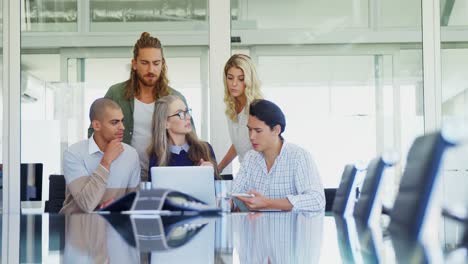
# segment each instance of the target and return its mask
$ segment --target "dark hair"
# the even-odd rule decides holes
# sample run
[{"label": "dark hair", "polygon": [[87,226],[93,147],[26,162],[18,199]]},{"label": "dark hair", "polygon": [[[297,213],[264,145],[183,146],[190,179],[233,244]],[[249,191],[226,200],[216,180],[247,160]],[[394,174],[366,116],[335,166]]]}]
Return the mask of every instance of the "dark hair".
[{"label": "dark hair", "polygon": [[103,116],[107,108],[117,109],[121,109],[121,107],[116,103],[112,100],[108,98],[98,98],[91,104],[89,113],[89,117],[91,122],[94,120],[98,120],[102,121]]},{"label": "dark hair", "polygon": [[252,102],[250,106],[249,113],[250,115],[255,117],[261,121],[262,121],[272,129],[277,125],[280,125],[281,131],[279,135],[280,139],[284,139],[281,134],[284,132],[286,125],[286,121],[285,116],[281,109],[277,105],[270,101],[263,99],[257,99]]}]

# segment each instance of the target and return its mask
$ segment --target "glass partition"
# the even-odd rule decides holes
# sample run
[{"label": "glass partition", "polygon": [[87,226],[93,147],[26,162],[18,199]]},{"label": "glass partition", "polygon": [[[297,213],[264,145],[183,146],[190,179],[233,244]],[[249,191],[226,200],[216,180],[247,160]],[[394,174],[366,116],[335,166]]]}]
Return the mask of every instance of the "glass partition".
[{"label": "glass partition", "polygon": [[285,139],[304,147],[312,153],[318,165],[325,188],[337,188],[345,163],[366,162],[387,150],[396,150],[400,155],[400,163],[386,185],[390,194],[395,191],[408,149],[416,136],[424,133],[421,19],[421,1],[347,1],[343,0],[323,1],[297,1],[289,2],[253,0],[247,1],[231,0],[232,32],[232,53],[241,52],[250,55],[256,63],[266,98],[274,101],[280,105],[286,114],[287,124]]},{"label": "glass partition", "polygon": [[21,28],[23,32],[76,32],[78,28],[78,5],[77,0],[22,0]]},{"label": "glass partition", "polygon": [[186,30],[195,31],[208,29],[208,0],[193,0],[189,1],[183,0],[167,0],[155,1],[151,0],[135,1],[128,0],[118,1],[90,0],[90,11],[89,13],[90,31],[108,32],[111,31],[135,31],[142,30],[146,31],[153,30],[163,31],[180,30]]},{"label": "glass partition", "polygon": [[[468,34],[462,33],[456,33],[460,38],[456,41],[450,41],[446,32],[466,32],[468,29],[468,19],[466,15],[468,10],[468,0],[458,0],[450,1],[440,0],[440,7],[441,39],[441,77],[442,89],[441,94],[442,126],[468,127],[468,79],[467,75],[468,67]],[[444,199],[443,204],[451,208],[464,207],[468,204],[468,194],[465,187],[468,186],[468,166],[465,158],[468,154],[468,147],[466,145],[449,150],[444,160],[443,181]],[[460,224],[449,219],[444,219],[446,245],[447,249],[451,249],[457,245],[462,236],[463,228],[460,228]]]},{"label": "glass partition", "polygon": [[402,0],[373,0],[369,1],[374,7],[377,12],[375,19],[379,20],[379,26],[389,29],[392,28],[409,29],[407,28],[417,29],[417,31],[421,31],[421,1],[416,1],[412,0],[408,1]]},{"label": "glass partition", "polygon": [[[41,197],[39,204],[26,204],[44,210],[44,204],[48,197],[48,177],[53,174],[63,174],[62,154],[70,145],[87,138],[89,124],[89,109],[92,102],[99,97],[103,97],[111,85],[128,80],[134,45],[144,30],[161,39],[168,68],[169,85],[184,95],[193,111],[193,116],[197,133],[201,138],[206,140],[208,136],[207,118],[208,112],[208,24],[207,1],[82,1],[25,1],[21,13],[22,36],[29,41],[22,41],[21,56],[21,119],[22,123],[21,136],[22,143],[21,162],[25,164],[42,164]],[[97,31],[111,37],[89,42],[83,40],[90,36],[86,31]],[[60,43],[45,41],[50,36],[60,36],[65,35]],[[173,31],[182,30],[189,36],[173,36]],[[125,31],[126,38],[122,36],[114,31]],[[190,36],[197,36],[196,44]],[[67,38],[70,32],[74,32],[73,37]],[[114,43],[117,38],[120,44]]]},{"label": "glass partition", "polygon": [[[0,145],[1,149],[0,160],[0,212],[2,212],[3,206],[3,109],[5,97],[4,99],[3,94],[3,66],[4,68],[3,61],[3,53],[4,52],[0,53]],[[3,15],[0,18],[0,36],[2,40],[3,38]],[[0,4],[0,14],[3,14],[3,3],[1,1]],[[2,227],[0,225],[0,236]],[[2,216],[1,218],[0,216],[0,222],[1,220]],[[1,237],[0,239],[0,244],[1,242]],[[0,263],[1,261],[1,256],[0,258]]]},{"label": "glass partition", "polygon": [[[421,0],[351,0],[306,1],[227,0],[231,2],[232,52],[248,53],[256,63],[266,97],[280,104],[287,116],[286,140],[308,148],[317,162],[325,187],[337,187],[344,164],[370,160],[390,148],[400,153],[400,162],[386,187],[387,194],[393,194],[405,164],[406,154],[414,138],[424,133],[424,95],[421,30]],[[143,31],[148,31],[161,39],[165,48],[171,86],[184,94],[192,108],[198,134],[206,140],[210,130],[215,132],[217,123],[208,128],[209,101],[223,98],[208,98],[208,36],[209,9],[207,0],[83,0],[23,0],[18,11],[22,33],[21,60],[21,171],[26,176],[21,196],[42,197],[27,204],[41,213],[44,209],[44,201],[48,199],[48,175],[63,173],[62,154],[70,145],[87,137],[89,105],[93,100],[104,95],[110,85],[128,79],[133,45]],[[429,117],[467,125],[468,107],[467,79],[468,37],[467,0],[440,0],[442,86],[439,116]],[[467,179],[466,146],[447,152],[443,173],[444,204],[467,204],[468,195],[464,189]],[[458,243],[462,228],[445,220],[445,248],[450,249]],[[48,259],[39,252],[42,245],[35,248],[21,243],[21,252],[30,252],[41,261]],[[45,232],[40,222],[22,221],[19,225],[29,227],[32,233]],[[2,184],[4,175],[0,166],[0,209],[3,201]],[[2,86],[3,58],[0,53],[0,82]],[[0,112],[2,116],[4,99],[1,88]],[[59,44],[49,40],[58,37],[63,39]],[[58,252],[52,257],[59,262],[61,257]],[[42,237],[40,242],[47,245],[47,237]],[[0,165],[3,161],[3,150],[0,154]],[[0,36],[4,23],[0,20]],[[209,70],[220,73],[221,69]],[[225,109],[210,109],[217,112]]]},{"label": "glass partition", "polygon": [[468,8],[468,2],[465,0],[440,0],[440,10],[441,22],[442,30],[447,29],[447,27],[456,28],[458,27],[465,28],[468,26],[468,18],[466,15]]},{"label": "glass partition", "polygon": [[[161,0],[162,1],[145,0],[141,1],[121,0],[116,1],[100,0],[88,0],[82,1],[79,5],[77,0],[22,0],[22,31],[27,32],[76,32],[80,31],[87,32],[111,32],[116,31],[120,32],[143,31],[159,30],[172,31],[172,30],[205,31],[208,29],[208,0],[175,1]],[[84,9],[88,6],[88,10]]]},{"label": "glass partition", "polygon": [[335,31],[337,28],[352,29],[367,28],[369,19],[369,6],[367,0],[356,0],[352,1],[340,0],[318,1],[282,1],[256,0],[231,0],[231,15],[233,28],[238,29],[300,29],[314,29],[321,30],[316,33],[328,33],[327,28],[333,28]]}]

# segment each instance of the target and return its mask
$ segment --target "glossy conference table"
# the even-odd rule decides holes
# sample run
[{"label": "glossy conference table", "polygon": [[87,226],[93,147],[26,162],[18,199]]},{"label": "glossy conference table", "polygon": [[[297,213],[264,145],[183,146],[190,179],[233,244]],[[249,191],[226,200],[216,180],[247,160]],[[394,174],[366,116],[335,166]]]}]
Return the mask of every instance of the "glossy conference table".
[{"label": "glossy conference table", "polygon": [[[429,253],[417,243],[413,244],[407,242],[395,243],[389,235],[373,237],[372,232],[359,238],[353,245],[350,225],[341,219],[319,213],[265,212],[263,213],[232,213],[209,216],[183,215],[179,213],[161,216],[157,215],[94,214],[70,215],[37,214],[13,216],[3,214],[2,218],[20,219],[20,234],[19,263],[207,263],[402,263],[426,263]],[[448,253],[442,251],[443,262],[454,262]],[[2,247],[9,247],[8,242],[2,240]],[[439,242],[440,249],[444,249],[444,242]]]}]

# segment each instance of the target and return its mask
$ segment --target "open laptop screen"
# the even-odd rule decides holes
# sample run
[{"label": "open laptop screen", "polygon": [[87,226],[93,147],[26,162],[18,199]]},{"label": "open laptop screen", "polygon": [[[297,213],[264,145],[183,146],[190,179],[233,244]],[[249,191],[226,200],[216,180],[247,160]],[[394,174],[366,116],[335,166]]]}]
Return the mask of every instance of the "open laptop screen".
[{"label": "open laptop screen", "polygon": [[182,192],[192,196],[202,201],[211,206],[216,207],[215,193],[214,170],[211,166],[172,166],[170,167],[151,167],[152,181],[152,188],[167,188]]}]

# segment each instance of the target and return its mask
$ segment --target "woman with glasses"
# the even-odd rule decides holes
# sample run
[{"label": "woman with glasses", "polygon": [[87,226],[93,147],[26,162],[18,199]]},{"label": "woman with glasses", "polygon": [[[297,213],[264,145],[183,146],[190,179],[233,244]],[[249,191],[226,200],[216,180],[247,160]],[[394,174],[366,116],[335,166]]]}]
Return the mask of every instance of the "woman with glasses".
[{"label": "woman with glasses", "polygon": [[210,144],[199,140],[192,129],[191,120],[191,109],[187,108],[186,104],[177,96],[169,95],[163,97],[156,101],[152,124],[152,139],[148,151],[150,157],[149,166],[149,181],[151,181],[151,167],[158,166],[213,166],[215,171],[215,177],[219,174],[217,170],[217,164],[214,152]]},{"label": "woman with glasses", "polygon": [[226,115],[228,119],[228,124],[229,132],[232,144],[230,148],[218,166],[219,171],[222,172],[226,166],[228,166],[236,156],[239,156],[239,161],[242,162],[245,154],[252,149],[249,139],[247,124],[249,114],[248,110],[252,101],[263,98],[260,88],[260,84],[254,64],[249,56],[241,54],[234,54],[225,64],[223,77],[225,89],[224,101],[226,105]]}]

